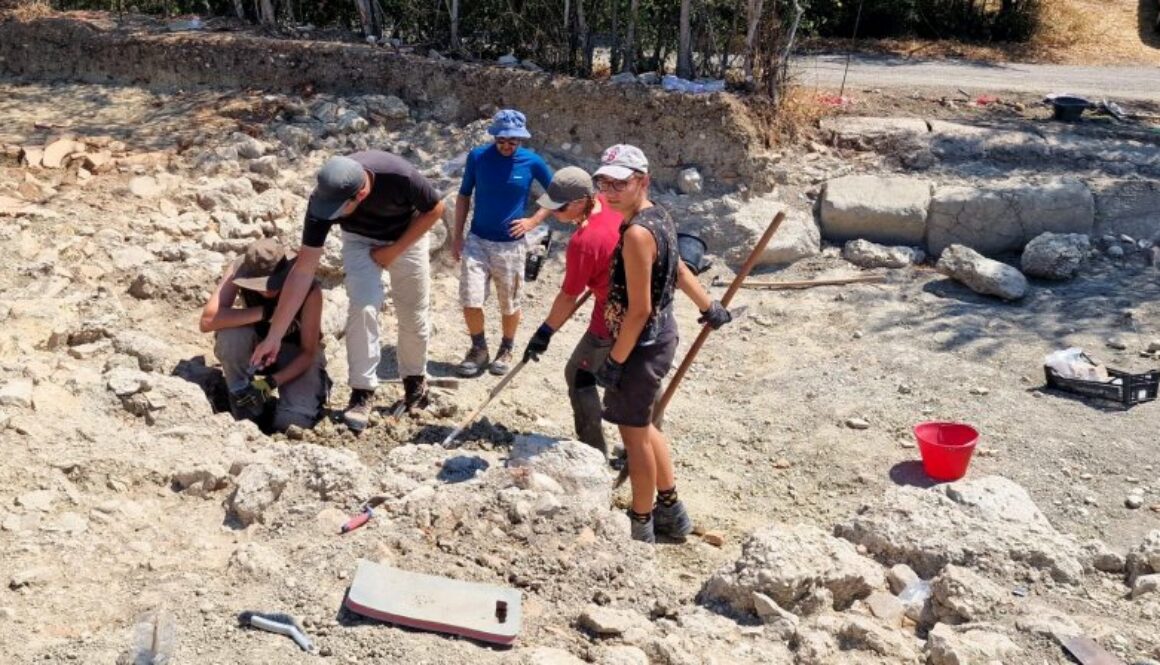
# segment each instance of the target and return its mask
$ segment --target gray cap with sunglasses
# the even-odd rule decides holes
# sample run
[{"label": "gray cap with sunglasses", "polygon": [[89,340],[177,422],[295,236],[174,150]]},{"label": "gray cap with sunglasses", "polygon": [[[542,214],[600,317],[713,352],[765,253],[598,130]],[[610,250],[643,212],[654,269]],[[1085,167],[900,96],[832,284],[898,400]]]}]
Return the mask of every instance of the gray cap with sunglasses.
[{"label": "gray cap with sunglasses", "polygon": [[552,210],[559,210],[572,202],[594,194],[595,190],[592,178],[583,169],[576,167],[565,167],[556,172],[545,192],[537,201],[538,206]]},{"label": "gray cap with sunglasses", "polygon": [[601,165],[592,176],[597,177],[603,176],[617,180],[626,180],[635,174],[648,174],[648,161],[643,152],[637,147],[626,144],[617,144],[605,150],[601,158]]}]

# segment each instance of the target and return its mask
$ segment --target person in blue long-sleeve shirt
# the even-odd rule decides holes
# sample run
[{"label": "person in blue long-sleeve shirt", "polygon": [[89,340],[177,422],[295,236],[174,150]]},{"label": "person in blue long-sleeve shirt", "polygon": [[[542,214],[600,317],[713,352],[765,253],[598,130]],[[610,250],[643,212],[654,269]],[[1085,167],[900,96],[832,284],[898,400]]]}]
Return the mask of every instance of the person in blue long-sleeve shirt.
[{"label": "person in blue long-sleeve shirt", "polygon": [[[542,209],[528,219],[524,215],[534,180],[546,189],[553,175],[545,161],[533,151],[521,145],[530,136],[523,113],[509,109],[499,111],[488,130],[495,138],[494,143],[473,149],[468,155],[456,203],[452,254],[461,264],[459,295],[472,345],[457,371],[463,377],[477,376],[487,369],[493,374],[502,375],[509,370],[521,313],[521,295],[526,255],[524,233],[543,221],[549,211]],[[486,339],[484,306],[493,281],[502,319],[502,341],[495,357],[491,358]],[[466,229],[473,193],[477,195],[470,227]]]}]

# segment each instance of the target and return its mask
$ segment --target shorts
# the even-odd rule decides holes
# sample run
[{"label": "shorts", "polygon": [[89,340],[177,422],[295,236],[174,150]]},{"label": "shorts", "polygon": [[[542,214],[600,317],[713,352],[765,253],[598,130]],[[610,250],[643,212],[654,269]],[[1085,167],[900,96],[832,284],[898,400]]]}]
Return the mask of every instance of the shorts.
[{"label": "shorts", "polygon": [[493,280],[501,314],[505,316],[520,313],[526,254],[526,243],[521,240],[506,242],[488,241],[469,233],[465,239],[461,263],[459,293],[460,303],[463,308],[482,308],[489,295],[491,284]]},{"label": "shorts", "polygon": [[605,389],[603,404],[603,419],[614,424],[629,427],[646,427],[651,423],[654,407],[660,392],[662,381],[672,367],[679,340],[676,322],[670,311],[662,322],[656,341],[651,344],[634,348],[625,363],[620,384],[616,389]]}]

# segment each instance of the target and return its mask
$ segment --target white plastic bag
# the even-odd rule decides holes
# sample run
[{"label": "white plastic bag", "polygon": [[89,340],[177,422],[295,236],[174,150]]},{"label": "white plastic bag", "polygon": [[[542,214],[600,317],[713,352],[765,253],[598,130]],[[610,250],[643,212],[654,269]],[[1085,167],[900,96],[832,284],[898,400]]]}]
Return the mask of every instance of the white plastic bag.
[{"label": "white plastic bag", "polygon": [[1088,357],[1081,348],[1072,347],[1067,349],[1054,351],[1046,356],[1044,361],[1045,365],[1053,370],[1062,378],[1089,381],[1106,382],[1110,379],[1107,370],[1104,366],[1097,363]]}]

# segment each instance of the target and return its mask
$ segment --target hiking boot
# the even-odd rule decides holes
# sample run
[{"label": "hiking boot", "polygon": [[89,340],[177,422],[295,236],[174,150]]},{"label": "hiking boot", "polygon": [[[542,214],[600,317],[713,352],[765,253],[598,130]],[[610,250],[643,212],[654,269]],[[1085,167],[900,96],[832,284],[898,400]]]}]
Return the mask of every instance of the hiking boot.
[{"label": "hiking boot", "polygon": [[672,506],[666,506],[658,502],[655,506],[652,513],[655,533],[674,539],[682,539],[693,532],[693,523],[681,501],[677,500]]},{"label": "hiking boot", "polygon": [[352,389],[349,403],[343,415],[345,423],[351,431],[358,433],[364,430],[367,426],[373,405],[374,397],[374,390]]},{"label": "hiking boot", "polygon": [[413,376],[403,377],[404,394],[403,403],[404,407],[409,414],[426,408],[429,403],[428,385],[425,376]]},{"label": "hiking boot", "polygon": [[651,544],[656,542],[654,531],[654,519],[651,515],[647,522],[640,522],[629,516],[631,528],[631,539]]},{"label": "hiking boot", "polygon": [[495,358],[490,364],[489,371],[492,375],[501,376],[505,374],[509,371],[513,355],[511,347],[501,346]]},{"label": "hiking boot", "polygon": [[464,359],[457,368],[457,372],[461,377],[470,378],[480,375],[489,364],[490,356],[487,348],[473,346],[467,353]]}]

